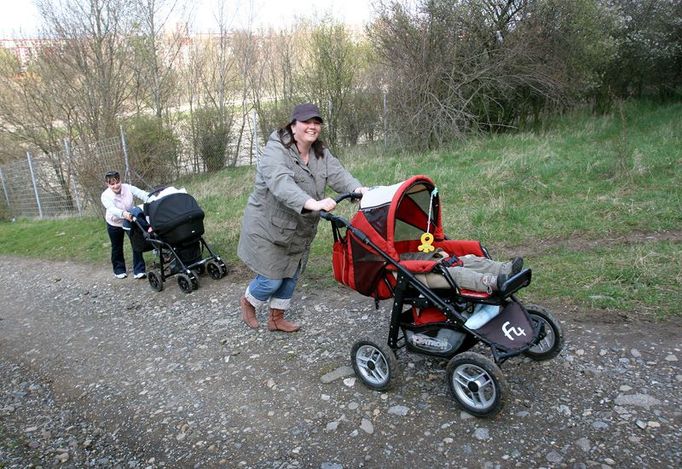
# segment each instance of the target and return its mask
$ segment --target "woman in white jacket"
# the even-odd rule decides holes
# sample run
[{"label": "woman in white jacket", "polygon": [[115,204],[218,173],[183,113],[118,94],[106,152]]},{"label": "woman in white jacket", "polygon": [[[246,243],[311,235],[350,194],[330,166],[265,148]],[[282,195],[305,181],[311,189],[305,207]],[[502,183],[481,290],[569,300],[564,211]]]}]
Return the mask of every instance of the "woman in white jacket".
[{"label": "woman in white jacket", "polygon": [[[130,230],[124,229],[124,221],[132,221],[133,217],[130,212],[134,205],[134,196],[146,203],[148,196],[146,192],[130,184],[122,183],[119,172],[115,171],[106,172],[105,179],[108,188],[101,194],[101,201],[106,211],[105,216],[108,234],[111,241],[111,260],[115,278],[127,278],[127,271],[124,257],[123,242],[126,231],[130,234]],[[146,277],[146,268],[143,253],[133,248],[133,268],[134,278],[139,279]]]}]

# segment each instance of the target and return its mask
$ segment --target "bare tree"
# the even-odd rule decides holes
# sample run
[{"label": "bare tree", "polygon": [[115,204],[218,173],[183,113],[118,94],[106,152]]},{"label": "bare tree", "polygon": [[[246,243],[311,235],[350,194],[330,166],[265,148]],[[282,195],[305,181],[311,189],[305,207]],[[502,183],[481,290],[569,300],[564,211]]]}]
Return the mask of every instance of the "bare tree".
[{"label": "bare tree", "polygon": [[309,67],[306,73],[308,87],[306,91],[312,100],[319,102],[327,117],[325,129],[328,141],[332,146],[336,145],[338,138],[340,117],[345,111],[346,102],[353,88],[358,70],[359,61],[349,33],[343,25],[327,18],[311,31]]},{"label": "bare tree", "polygon": [[193,69],[191,74],[193,81],[191,104],[191,123],[193,146],[201,158],[206,169],[210,171],[215,171],[223,168],[227,159],[229,144],[233,137],[233,129],[235,110],[232,102],[237,87],[238,65],[234,53],[233,36],[229,28],[230,18],[225,3],[220,1],[214,15],[219,33],[195,39],[197,43],[193,50],[191,62]]},{"label": "bare tree", "polygon": [[[27,150],[35,151],[36,148],[46,160],[52,170],[48,177],[52,182],[56,181],[59,188],[58,195],[64,198],[66,206],[72,207],[71,195],[72,191],[71,164],[64,152],[64,139],[69,136],[69,119],[63,119],[71,111],[62,107],[54,95],[54,83],[49,76],[42,75],[39,64],[30,64],[24,68],[14,55],[0,51],[0,130],[7,143],[3,145],[3,150],[12,149],[12,154],[7,155],[7,159],[25,158]],[[46,187],[54,185],[50,183]],[[41,176],[46,173],[40,172]]]},{"label": "bare tree", "polygon": [[254,70],[250,75],[250,82],[252,86],[254,99],[254,107],[258,115],[261,133],[267,137],[271,132],[287,122],[293,103],[301,99],[303,95],[303,89],[299,84],[303,76],[305,51],[304,47],[307,43],[308,33],[307,25],[301,23],[288,30],[277,31],[270,29],[261,34],[257,52],[257,59]]},{"label": "bare tree", "polygon": [[185,12],[177,0],[137,0],[136,9],[139,20],[135,27],[135,35],[131,37],[132,50],[134,54],[131,64],[133,71],[136,101],[138,101],[138,110],[142,106],[149,108],[158,119],[162,119],[170,101],[178,96],[177,72],[182,51],[188,42],[188,33],[186,29]]},{"label": "bare tree", "polygon": [[50,79],[54,98],[67,120],[67,124],[78,137],[95,141],[118,134],[118,117],[126,108],[126,102],[130,95],[131,72],[128,66],[129,54],[128,36],[131,30],[131,0],[38,0],[37,4],[45,24],[44,36],[52,38],[53,46],[42,49],[38,73]]}]

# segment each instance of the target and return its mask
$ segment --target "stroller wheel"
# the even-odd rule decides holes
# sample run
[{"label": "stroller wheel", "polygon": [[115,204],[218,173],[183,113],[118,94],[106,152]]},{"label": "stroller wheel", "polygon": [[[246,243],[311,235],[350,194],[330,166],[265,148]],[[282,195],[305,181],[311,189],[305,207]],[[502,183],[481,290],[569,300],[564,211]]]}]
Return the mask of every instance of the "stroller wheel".
[{"label": "stroller wheel", "polygon": [[366,386],[372,389],[381,391],[387,390],[394,385],[397,380],[399,371],[396,357],[392,349],[385,344],[381,344],[374,340],[367,338],[362,338],[353,345],[351,352],[351,359],[353,368],[356,374]]},{"label": "stroller wheel", "polygon": [[486,357],[474,352],[466,352],[454,356],[449,362],[446,369],[446,373],[450,389],[455,399],[462,408],[473,415],[480,417],[491,417],[497,414],[503,407],[507,386],[500,369],[495,363]]},{"label": "stroller wheel", "polygon": [[160,275],[154,271],[147,272],[147,277],[150,287],[154,290],[158,292],[162,291],[164,289],[164,285]]},{"label": "stroller wheel", "polygon": [[213,260],[209,260],[206,264],[206,269],[212,279],[219,280],[224,276],[224,272],[223,268],[217,261]]},{"label": "stroller wheel", "polygon": [[229,270],[228,269],[227,265],[221,260],[218,261],[218,262],[220,266],[222,274],[222,276],[226,276],[227,275]]},{"label": "stroller wheel", "polygon": [[551,359],[557,356],[563,348],[564,341],[562,328],[558,320],[552,314],[549,310],[537,305],[527,305],[526,309],[534,325],[538,327],[538,334],[537,343],[524,352],[524,355],[536,361],[542,361]]},{"label": "stroller wheel", "polygon": [[192,285],[193,289],[195,290],[199,288],[199,281],[198,277],[196,273],[192,272],[192,274],[190,274],[190,278]]},{"label": "stroller wheel", "polygon": [[[194,284],[196,280],[196,278],[193,274],[191,279],[189,275],[183,273],[177,274],[177,283],[181,290],[185,293],[191,293],[195,288]],[[197,286],[198,288],[198,281]]]}]

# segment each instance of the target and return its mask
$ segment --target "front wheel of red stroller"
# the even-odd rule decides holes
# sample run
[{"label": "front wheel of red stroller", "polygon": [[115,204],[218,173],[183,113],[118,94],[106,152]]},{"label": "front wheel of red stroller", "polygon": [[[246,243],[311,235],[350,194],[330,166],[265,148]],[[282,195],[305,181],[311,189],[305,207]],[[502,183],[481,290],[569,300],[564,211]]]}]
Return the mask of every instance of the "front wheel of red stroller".
[{"label": "front wheel of red stroller", "polygon": [[193,280],[195,277],[190,278],[190,276],[183,273],[177,274],[177,283],[181,290],[185,293],[191,293],[195,289]]},{"label": "front wheel of red stroller", "polygon": [[557,356],[563,348],[564,340],[562,326],[549,310],[537,305],[527,305],[526,309],[531,319],[535,325],[539,326],[539,336],[536,344],[523,353],[524,355],[536,361],[543,361],[551,359]]},{"label": "front wheel of red stroller", "polygon": [[157,272],[153,271],[147,272],[147,277],[150,287],[157,292],[161,292],[164,288],[164,284],[160,276]]},{"label": "front wheel of red stroller", "polygon": [[370,338],[363,338],[355,342],[351,350],[351,356],[352,366],[356,374],[365,385],[373,390],[384,391],[389,389],[398,381],[399,371],[397,360],[394,352],[387,344],[383,344]]},{"label": "front wheel of red stroller", "polygon": [[478,417],[492,417],[499,413],[504,404],[507,385],[499,367],[491,360],[484,356],[474,352],[464,352],[453,357],[449,362],[446,369],[446,373],[450,389],[457,403],[467,412]]}]

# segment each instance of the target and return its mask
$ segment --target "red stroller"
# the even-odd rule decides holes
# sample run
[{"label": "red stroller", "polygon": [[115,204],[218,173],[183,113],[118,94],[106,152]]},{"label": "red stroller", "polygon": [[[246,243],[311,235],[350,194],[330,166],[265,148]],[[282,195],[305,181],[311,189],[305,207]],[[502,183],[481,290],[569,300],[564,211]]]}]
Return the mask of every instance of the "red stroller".
[{"label": "red stroller", "polygon": [[[441,208],[437,189],[432,180],[425,176],[415,176],[401,183],[373,189],[362,197],[359,210],[350,222],[339,216],[323,212],[321,216],[331,222],[334,237],[333,268],[335,279],[364,295],[374,297],[377,307],[380,300],[394,298],[387,343],[370,338],[359,339],[352,347],[351,358],[356,375],[368,387],[377,390],[388,390],[399,372],[395,352],[400,348],[449,360],[446,370],[449,387],[459,405],[474,416],[488,417],[497,414],[503,408],[507,386],[499,367],[506,359],[522,354],[538,361],[551,359],[558,355],[563,346],[563,333],[560,324],[548,310],[539,306],[522,304],[514,293],[531,283],[531,269],[525,269],[507,279],[498,292],[488,293],[461,289],[447,270],[458,262],[458,257],[468,254],[490,257],[479,241],[447,239],[442,228]],[[433,249],[440,248],[452,256],[444,260],[401,260],[401,255]],[[472,328],[470,318],[491,309],[497,314],[483,324]],[[469,350],[479,342],[489,346],[493,360]],[[336,201],[361,197],[357,194],[343,194]]]}]

